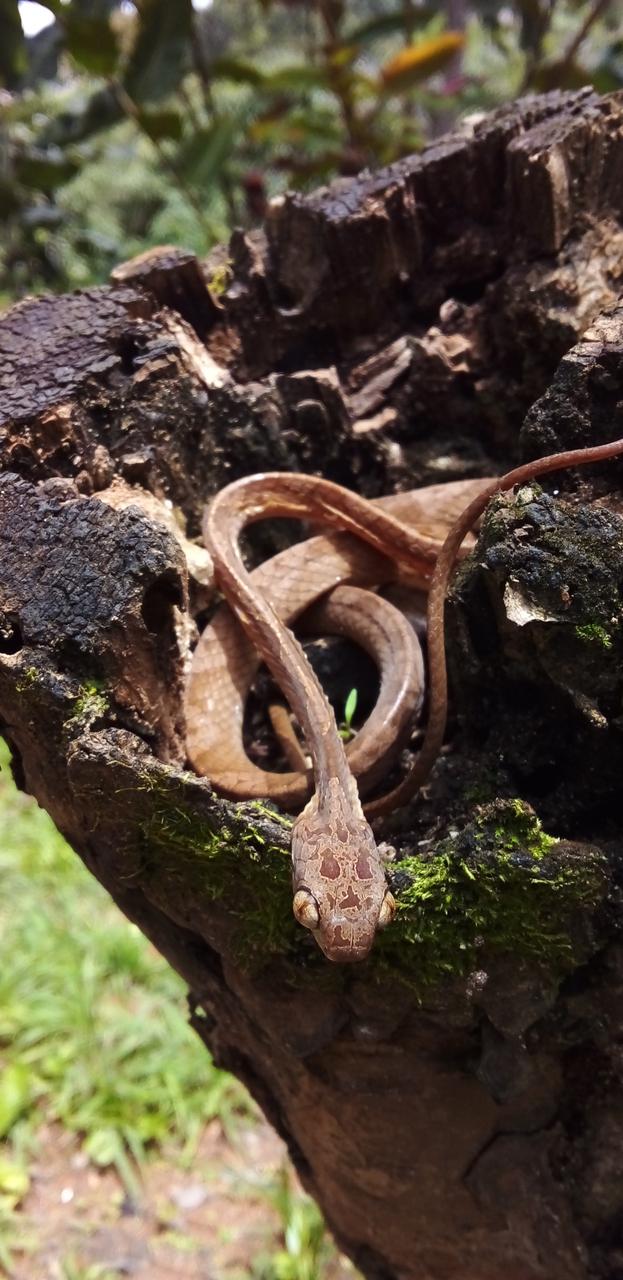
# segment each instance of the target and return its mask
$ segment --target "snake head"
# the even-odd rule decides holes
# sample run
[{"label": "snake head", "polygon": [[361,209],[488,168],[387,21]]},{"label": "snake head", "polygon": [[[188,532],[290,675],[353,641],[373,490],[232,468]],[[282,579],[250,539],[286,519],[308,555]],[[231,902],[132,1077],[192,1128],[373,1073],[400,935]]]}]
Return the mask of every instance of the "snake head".
[{"label": "snake head", "polygon": [[326,957],[335,962],[351,962],[365,959],[370,952],[377,930],[389,924],[395,911],[394,899],[388,889],[381,859],[369,824],[345,805],[337,793],[333,803],[321,810],[315,796],[293,827],[292,845],[294,897],[293,912],[298,921],[311,931]]}]

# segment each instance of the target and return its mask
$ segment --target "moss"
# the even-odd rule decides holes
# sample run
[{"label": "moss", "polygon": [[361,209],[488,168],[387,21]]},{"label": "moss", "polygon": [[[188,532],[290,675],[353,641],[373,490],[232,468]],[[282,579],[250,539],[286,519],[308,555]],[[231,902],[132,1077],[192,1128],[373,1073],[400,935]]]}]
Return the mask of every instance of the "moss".
[{"label": "moss", "polygon": [[209,289],[213,296],[218,297],[224,294],[227,290],[233,279],[233,265],[230,259],[219,264],[212,272],[207,281]]},{"label": "moss", "polygon": [[289,831],[293,824],[293,819],[280,812],[276,807],[271,804],[253,800],[245,802],[246,807],[253,810],[281,826],[285,829]]},{"label": "moss", "polygon": [[492,826],[498,855],[521,851],[538,862],[559,843],[558,839],[543,832],[541,824],[530,806],[518,799],[509,799],[496,802],[482,809],[475,823],[476,828],[475,841],[489,839]]},{"label": "moss", "polygon": [[486,806],[462,832],[452,832],[428,857],[407,857],[391,868],[397,892],[398,910],[394,926],[378,939],[377,954],[383,964],[409,971],[413,982],[422,990],[448,977],[467,973],[493,953],[508,953],[561,974],[573,967],[576,961],[572,924],[578,910],[594,908],[604,892],[604,867],[599,854],[583,849],[581,858],[570,856],[569,847],[543,832],[534,812],[520,800],[502,800]]},{"label": "moss", "polygon": [[579,638],[590,643],[596,643],[607,649],[612,648],[613,642],[612,637],[604,627],[597,623],[590,623],[585,625],[579,625],[575,627],[575,635]]},{"label": "moss", "polygon": [[300,942],[300,930],[292,917],[290,856],[286,849],[268,841],[257,828],[212,827],[207,821],[192,819],[184,809],[157,808],[141,829],[150,865],[150,874],[165,877],[168,892],[184,897],[191,891],[195,902],[221,900],[226,910],[239,921],[234,945],[241,961],[249,962],[253,957],[292,951]]},{"label": "moss", "polygon": [[[388,969],[421,992],[451,977],[467,973],[493,953],[510,953],[562,974],[575,965],[577,947],[571,939],[578,910],[590,911],[602,896],[604,877],[601,857],[583,849],[581,858],[570,856],[569,847],[543,832],[534,812],[520,800],[503,800],[481,807],[474,821],[461,832],[451,832],[427,857],[407,857],[393,864],[391,877],[398,904],[397,917],[391,928],[378,937],[369,965],[386,976]],[[235,942],[236,958],[246,966],[274,955],[288,956],[296,963],[293,972],[303,985],[307,974],[321,976],[327,965],[292,917],[290,860],[287,850],[265,838],[261,831],[235,823],[220,829],[204,820],[192,820],[183,809],[157,808],[142,828],[145,855],[143,871],[163,884],[167,894],[182,901],[191,893],[194,905],[220,900],[225,910],[238,921]]]},{"label": "moss", "polygon": [[103,686],[97,680],[81,686],[76,696],[73,706],[70,721],[84,720],[90,723],[95,720],[100,719],[105,715],[109,708],[109,702],[102,690]]},{"label": "moss", "polygon": [[39,677],[36,668],[32,667],[27,667],[22,672],[16,684],[16,691],[21,694],[26,692],[34,687],[38,682]]}]

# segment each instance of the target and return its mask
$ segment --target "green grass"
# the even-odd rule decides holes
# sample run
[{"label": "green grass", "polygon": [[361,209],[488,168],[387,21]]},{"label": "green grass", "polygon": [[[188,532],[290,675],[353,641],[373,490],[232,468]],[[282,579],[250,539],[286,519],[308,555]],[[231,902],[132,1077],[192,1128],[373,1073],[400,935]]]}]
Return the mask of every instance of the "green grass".
[{"label": "green grass", "polygon": [[48,816],[33,802],[17,793],[7,769],[9,755],[3,743],[0,749],[0,1049],[0,1185],[0,1267],[8,1265],[2,1242],[11,1213],[28,1189],[28,1158],[36,1149],[36,1132],[43,1121],[56,1121],[78,1135],[89,1158],[99,1166],[115,1166],[129,1193],[138,1194],[140,1165],[150,1147],[175,1144],[179,1163],[189,1164],[205,1123],[217,1116],[226,1130],[252,1108],[246,1092],[232,1077],[214,1067],[207,1052],[186,1021],[184,985],[135,927],[127,922],[59,835]]},{"label": "green grass", "polygon": [[[36,1230],[18,1212],[30,1186],[30,1163],[37,1156],[38,1132],[51,1120],[76,1136],[89,1160],[100,1167],[114,1166],[129,1196],[140,1198],[142,1162],[166,1148],[166,1156],[176,1168],[191,1166],[204,1125],[216,1117],[228,1136],[257,1113],[243,1088],[233,1077],[215,1068],[203,1044],[186,1023],[185,986],[133,924],[129,924],[59,834],[45,812],[15,788],[9,772],[9,751],[0,739],[0,1217],[0,1280],[12,1274],[14,1256],[37,1251]],[[288,1166],[266,1182],[244,1180],[238,1188],[240,1195],[263,1199],[279,1217],[280,1241],[251,1261],[246,1280],[320,1280],[335,1254],[316,1204],[294,1186]],[[60,1264],[62,1280],[111,1280],[118,1274],[98,1265],[84,1266],[70,1255]]]},{"label": "green grass", "polygon": [[110,1270],[108,1267],[97,1264],[83,1266],[71,1256],[60,1263],[59,1280],[118,1280],[119,1272]]},{"label": "green grass", "polygon": [[335,1255],[333,1247],[327,1236],[322,1215],[312,1199],[295,1188],[290,1170],[284,1165],[270,1182],[257,1188],[277,1214],[280,1222],[282,1241],[282,1247],[257,1257],[254,1261],[252,1269],[253,1280],[318,1280]]}]

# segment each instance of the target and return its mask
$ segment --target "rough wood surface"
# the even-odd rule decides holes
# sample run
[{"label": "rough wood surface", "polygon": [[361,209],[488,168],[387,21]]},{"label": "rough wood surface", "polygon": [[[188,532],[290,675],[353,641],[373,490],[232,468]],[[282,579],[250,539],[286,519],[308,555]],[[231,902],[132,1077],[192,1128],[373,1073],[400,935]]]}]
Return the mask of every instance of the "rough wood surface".
[{"label": "rough wood surface", "polygon": [[[589,90],[526,99],[388,169],[276,203],[260,232],[238,233],[203,265],[177,250],[154,251],[117,270],[109,288],[24,301],[3,316],[0,440],[0,716],[20,781],[44,805],[95,875],[189,982],[194,1024],[219,1062],[242,1077],[286,1141],[305,1185],[317,1196],[340,1243],[368,1277],[382,1280],[612,1280],[623,1271],[621,1038],[623,975],[620,942],[623,475],[620,465],[564,477],[493,504],[473,560],[460,574],[449,611],[454,688],[451,744],[421,801],[385,825],[398,850],[392,879],[403,910],[368,964],[348,971],[329,966],[290,919],[286,823],[268,809],[222,801],[185,767],[181,693],[189,652],[205,605],[208,567],[195,542],[202,503],[229,478],[267,468],[315,470],[368,494],[503,468],[519,458],[623,435],[623,309],[616,305],[623,274],[623,98],[600,99]],[[262,549],[280,546],[280,531],[262,537]]]}]

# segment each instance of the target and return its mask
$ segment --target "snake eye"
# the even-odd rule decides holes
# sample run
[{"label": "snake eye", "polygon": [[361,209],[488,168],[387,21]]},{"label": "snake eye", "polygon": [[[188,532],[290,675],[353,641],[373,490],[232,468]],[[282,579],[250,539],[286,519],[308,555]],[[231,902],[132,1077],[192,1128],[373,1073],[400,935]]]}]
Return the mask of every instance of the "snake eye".
[{"label": "snake eye", "polygon": [[293,912],[295,917],[300,924],[309,929],[313,930],[318,927],[320,920],[318,906],[316,900],[309,890],[301,889],[296,892],[293,901]]},{"label": "snake eye", "polygon": [[396,908],[396,903],[392,893],[387,891],[381,905],[377,926],[380,930],[386,928],[391,922],[395,914]]}]

